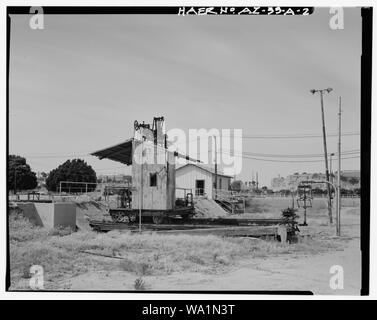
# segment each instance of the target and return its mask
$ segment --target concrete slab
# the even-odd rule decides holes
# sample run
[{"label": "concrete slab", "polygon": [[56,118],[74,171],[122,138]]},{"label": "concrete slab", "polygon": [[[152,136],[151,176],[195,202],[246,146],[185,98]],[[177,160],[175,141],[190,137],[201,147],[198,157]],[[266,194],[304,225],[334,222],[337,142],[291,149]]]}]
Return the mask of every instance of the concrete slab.
[{"label": "concrete slab", "polygon": [[75,203],[63,202],[59,202],[57,203],[18,203],[17,205],[22,211],[25,217],[27,217],[33,224],[51,229],[61,226],[64,227],[69,227],[76,228],[76,207]]}]

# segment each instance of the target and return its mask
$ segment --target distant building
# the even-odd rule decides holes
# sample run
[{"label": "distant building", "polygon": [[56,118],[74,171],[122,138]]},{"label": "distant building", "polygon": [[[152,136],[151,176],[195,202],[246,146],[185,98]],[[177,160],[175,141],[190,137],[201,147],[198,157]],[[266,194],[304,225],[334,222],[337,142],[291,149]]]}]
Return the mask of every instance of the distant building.
[{"label": "distant building", "polygon": [[[360,179],[360,170],[345,170],[341,171],[341,173],[342,178],[343,177],[350,178],[356,178]],[[337,173],[338,172],[335,172],[335,176]]]},{"label": "distant building", "polygon": [[[288,175],[286,178],[282,177],[273,178],[271,182],[271,189],[275,192],[283,190],[287,190],[296,189],[298,185],[302,182],[304,182],[310,180],[318,181],[322,181],[326,180],[326,178],[325,174],[319,173],[304,173],[300,174],[298,173],[294,173],[296,174]],[[319,183],[315,185],[315,188],[317,188],[325,190],[328,186],[324,183]]]},{"label": "distant building", "polygon": [[[284,178],[279,176],[272,179],[271,184],[271,189],[275,192],[279,191],[284,190],[296,189],[299,184],[308,180],[317,181],[325,181],[327,176],[323,173],[295,173]],[[341,172],[341,187],[345,189],[351,189],[360,188],[360,170],[346,170]],[[328,187],[326,183],[317,183],[313,184],[313,188],[318,188],[324,190]],[[333,172],[334,176],[332,178],[335,183],[336,180],[336,172]]]},{"label": "distant building", "polygon": [[[183,188],[192,189],[193,195],[205,195],[209,198],[213,198],[213,191],[215,184],[215,173],[214,169],[206,166],[190,163],[180,167],[176,169],[176,188]],[[229,190],[232,177],[224,174],[218,171],[217,176],[217,189],[224,190]]]}]

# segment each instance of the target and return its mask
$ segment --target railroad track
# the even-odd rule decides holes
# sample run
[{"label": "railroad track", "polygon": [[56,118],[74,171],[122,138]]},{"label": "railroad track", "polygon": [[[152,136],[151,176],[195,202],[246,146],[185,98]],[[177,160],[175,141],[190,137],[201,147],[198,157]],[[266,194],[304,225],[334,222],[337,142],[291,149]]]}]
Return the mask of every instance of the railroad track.
[{"label": "railroad track", "polygon": [[[143,223],[141,229],[143,233],[147,233],[152,232],[166,234],[179,234],[202,235],[234,236],[257,237],[277,237],[279,231],[278,225],[283,221],[280,219],[193,219],[188,223],[184,223],[179,219],[175,219],[168,224],[157,224]],[[91,220],[89,223],[93,230],[101,232],[107,232],[113,230],[127,230],[131,232],[139,232],[139,226],[136,222],[135,224],[118,223],[110,221],[105,221]]]}]

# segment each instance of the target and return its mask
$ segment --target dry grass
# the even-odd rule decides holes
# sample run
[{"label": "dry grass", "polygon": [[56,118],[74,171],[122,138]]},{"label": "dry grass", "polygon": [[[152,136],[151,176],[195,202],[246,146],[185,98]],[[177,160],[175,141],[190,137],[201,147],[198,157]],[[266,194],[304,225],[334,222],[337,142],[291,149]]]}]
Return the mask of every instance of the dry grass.
[{"label": "dry grass", "polygon": [[[246,207],[246,214],[242,215],[242,217],[254,217],[279,218],[281,215],[281,210],[288,207],[292,207],[292,198],[288,197],[267,197],[265,198],[252,198],[247,200]],[[312,203],[312,207],[307,209],[308,216],[311,216],[316,218],[327,217],[327,198],[314,198]],[[342,201],[342,207],[351,207],[356,209],[360,208],[360,198],[343,198]],[[299,215],[302,213],[302,209],[298,208],[299,209],[298,213]],[[295,198],[295,206],[297,209],[297,202]]]},{"label": "dry grass", "polygon": [[317,253],[326,251],[336,247],[316,240],[312,240],[294,245],[290,245],[267,241],[235,238],[231,239],[212,236],[167,235],[151,234],[134,234],[116,231],[105,234],[97,234],[90,232],[78,232],[66,237],[57,237],[50,239],[49,243],[55,247],[79,254],[86,249],[100,254],[120,256],[125,258],[119,264],[120,269],[140,276],[169,274],[173,272],[193,271],[212,272],[234,264],[238,261],[245,258],[258,258],[282,254]]},{"label": "dry grass", "polygon": [[[176,272],[204,272],[211,273],[223,271],[245,259],[261,259],[275,255],[296,254],[315,254],[340,248],[341,244],[328,241],[309,239],[305,242],[291,245],[246,238],[221,238],[214,236],[164,235],[154,233],[150,234],[133,234],[121,231],[112,231],[108,233],[97,233],[90,231],[70,232],[73,230],[55,230],[49,232],[42,228],[31,225],[28,220],[19,215],[10,215],[10,257],[12,289],[22,289],[22,279],[28,277],[28,271],[31,265],[40,265],[44,268],[46,280],[48,284],[45,288],[59,288],[59,280],[89,271],[110,270],[121,270],[135,275],[141,278],[148,275],[164,275]],[[88,250],[93,253],[112,256],[123,257],[122,260],[94,256],[83,252]],[[141,282],[135,285],[140,291],[146,285]]]},{"label": "dry grass", "polygon": [[66,250],[53,246],[50,241],[55,238],[62,237],[69,237],[72,231],[71,229],[55,229],[49,231],[43,228],[32,225],[29,220],[19,214],[13,213],[9,217],[10,258],[10,267],[12,284],[12,288],[17,289],[26,289],[21,285],[17,285],[18,281],[23,278],[29,278],[29,270],[32,265],[40,265],[43,267],[46,281],[54,281],[68,273],[76,273],[83,269],[83,265],[78,263],[78,259]]},{"label": "dry grass", "polygon": [[141,278],[137,278],[134,283],[134,288],[135,290],[142,291],[146,290],[146,286],[145,281]]}]

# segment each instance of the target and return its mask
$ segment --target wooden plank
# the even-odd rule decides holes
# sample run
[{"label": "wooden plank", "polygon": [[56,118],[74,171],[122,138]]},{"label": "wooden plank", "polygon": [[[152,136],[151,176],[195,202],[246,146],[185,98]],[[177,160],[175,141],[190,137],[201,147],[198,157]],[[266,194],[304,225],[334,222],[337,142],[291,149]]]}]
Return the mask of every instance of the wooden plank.
[{"label": "wooden plank", "polygon": [[277,236],[277,227],[242,227],[238,226],[236,227],[202,228],[195,229],[181,230],[171,230],[157,231],[157,233],[166,234],[178,234],[201,235],[207,235],[212,234],[210,235],[225,236],[249,236],[253,237],[268,236]]},{"label": "wooden plank", "polygon": [[258,225],[273,225],[280,224],[284,221],[281,219],[265,219],[261,218],[255,219],[247,219],[225,218],[193,218],[190,222],[194,224],[210,224],[231,225],[245,226]]}]

